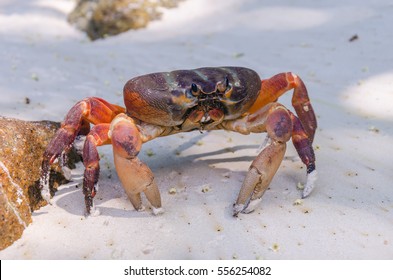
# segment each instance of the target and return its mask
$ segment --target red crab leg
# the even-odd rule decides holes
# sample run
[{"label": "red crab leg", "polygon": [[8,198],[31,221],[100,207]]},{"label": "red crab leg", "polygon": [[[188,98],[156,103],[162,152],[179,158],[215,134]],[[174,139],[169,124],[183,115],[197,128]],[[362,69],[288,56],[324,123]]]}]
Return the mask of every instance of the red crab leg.
[{"label": "red crab leg", "polygon": [[314,137],[315,131],[317,127],[317,123],[315,115],[308,96],[307,90],[302,80],[296,75],[290,72],[277,74],[269,79],[262,80],[261,91],[257,99],[253,105],[249,110],[249,113],[254,113],[268,103],[277,101],[277,99],[287,91],[294,89],[292,100],[292,104],[308,137],[312,144]]},{"label": "red crab leg", "polygon": [[111,126],[110,133],[113,148],[115,167],[121,183],[134,207],[138,211],[144,210],[141,199],[141,192],[143,192],[150,203],[151,203],[154,215],[162,213],[160,193],[152,172],[146,164],[140,161],[137,156],[141,148],[142,142],[140,133],[133,119],[124,114],[119,114],[113,121]]},{"label": "red crab leg", "polygon": [[115,116],[120,113],[125,111],[125,109],[119,106],[111,104],[102,99],[94,97],[90,97],[78,102],[72,107],[66,116],[60,128],[56,133],[54,137],[48,145],[44,153],[41,170],[40,186],[42,190],[41,192],[44,199],[48,201],[50,200],[49,186],[49,173],[50,165],[65,151],[70,148],[75,139],[78,134],[86,135],[89,130],[89,123],[95,124],[104,123],[110,123]]},{"label": "red crab leg", "polygon": [[312,147],[311,141],[309,140],[308,136],[303,127],[298,117],[296,117],[293,113],[289,112],[290,114],[293,125],[292,137],[292,141],[297,151],[299,156],[304,164],[306,165],[307,169],[307,181],[302,194],[302,198],[307,197],[311,192],[314,187],[314,183],[316,179],[315,160],[315,156],[314,151]]},{"label": "red crab leg", "polygon": [[95,215],[99,212],[95,212],[94,209],[93,199],[96,194],[98,186],[97,184],[99,176],[100,169],[99,162],[100,158],[98,153],[97,146],[99,146],[111,143],[109,137],[108,133],[110,128],[110,124],[98,124],[93,127],[87,136],[84,144],[83,151],[83,163],[85,167],[83,185],[83,191],[85,198],[85,202],[87,214],[91,214]]}]

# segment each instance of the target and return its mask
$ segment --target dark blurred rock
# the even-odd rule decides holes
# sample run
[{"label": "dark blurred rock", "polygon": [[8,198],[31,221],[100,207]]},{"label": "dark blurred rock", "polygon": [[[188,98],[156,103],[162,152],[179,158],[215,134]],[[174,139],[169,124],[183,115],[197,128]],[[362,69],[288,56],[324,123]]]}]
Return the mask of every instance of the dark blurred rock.
[{"label": "dark blurred rock", "polygon": [[107,36],[116,35],[131,29],[137,29],[146,27],[149,22],[153,20],[159,19],[161,15],[160,8],[175,8],[179,2],[185,0],[79,0],[75,9],[69,14],[68,19],[70,23],[75,25],[79,29],[86,32],[92,40],[103,38]]},{"label": "dark blurred rock", "polygon": [[[0,250],[5,248],[21,237],[24,229],[32,222],[31,213],[47,203],[42,199],[39,188],[40,168],[43,154],[47,145],[59,127],[59,123],[46,121],[36,122],[28,122],[19,120],[0,117]],[[50,184],[52,193],[56,190],[59,185],[67,182],[63,176],[59,165],[54,164],[51,170],[51,180]],[[77,159],[76,152],[72,151],[72,160]]]}]

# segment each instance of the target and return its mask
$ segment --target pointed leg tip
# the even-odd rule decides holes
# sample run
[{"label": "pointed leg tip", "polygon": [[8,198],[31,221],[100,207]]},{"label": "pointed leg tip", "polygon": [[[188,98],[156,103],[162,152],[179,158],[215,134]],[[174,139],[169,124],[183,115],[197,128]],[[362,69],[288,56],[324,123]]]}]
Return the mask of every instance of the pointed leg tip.
[{"label": "pointed leg tip", "polygon": [[314,187],[315,186],[310,186],[310,188],[305,188],[302,193],[301,198],[304,199],[306,198],[311,194]]},{"label": "pointed leg tip", "polygon": [[86,218],[91,217],[95,217],[100,216],[101,212],[100,214],[99,208],[98,210],[93,204],[87,211],[86,209],[85,216]]},{"label": "pointed leg tip", "polygon": [[99,210],[95,208],[94,208],[90,211],[90,216],[92,217],[96,217],[101,215],[99,214],[101,214]]},{"label": "pointed leg tip", "polygon": [[317,172],[318,171],[314,170],[313,171],[309,173],[307,177],[307,181],[304,189],[302,194],[302,198],[305,198],[309,196],[315,187],[315,183],[317,179]]},{"label": "pointed leg tip", "polygon": [[301,199],[305,199],[306,198],[310,195],[311,191],[312,190],[308,189],[304,188],[301,194]]}]

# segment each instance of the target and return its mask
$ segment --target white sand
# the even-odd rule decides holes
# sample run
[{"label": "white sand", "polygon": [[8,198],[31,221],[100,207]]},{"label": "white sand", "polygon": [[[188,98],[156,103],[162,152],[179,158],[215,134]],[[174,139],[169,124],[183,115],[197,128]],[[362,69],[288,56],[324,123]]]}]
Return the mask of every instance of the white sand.
[{"label": "white sand", "polygon": [[[92,43],[83,34],[67,24],[65,15],[73,8],[73,1],[27,0],[20,1],[2,0],[0,4],[0,115],[28,120],[47,119],[61,121],[70,107],[77,101],[88,96],[100,96],[111,102],[122,104],[122,86],[129,78],[150,72],[207,66],[238,65],[252,68],[265,78],[280,72],[293,71],[303,78],[308,88],[319,123],[315,141],[318,175],[317,187],[307,199],[297,201],[302,194],[295,186],[306,179],[305,172],[293,146],[289,144],[285,159],[256,212],[236,218],[231,217],[232,206],[249,165],[265,135],[244,136],[221,131],[201,134],[197,132],[158,139],[146,144],[141,152],[141,158],[153,169],[160,187],[165,214],[154,217],[149,209],[141,213],[133,210],[120,184],[115,171],[110,147],[102,147],[100,189],[95,202],[101,216],[85,218],[83,196],[80,188],[71,185],[60,188],[53,200],[55,205],[45,207],[34,213],[33,222],[25,231],[21,239],[0,253],[0,259],[317,259],[393,259],[393,127],[393,39],[391,30],[393,6],[390,0],[369,1],[336,0],[325,3],[313,1],[188,0],[177,9],[167,11],[162,20],[151,23],[146,30],[132,31]],[[291,92],[279,100],[290,108]],[[348,42],[357,33],[358,40]],[[25,105],[26,96],[32,101]]]}]

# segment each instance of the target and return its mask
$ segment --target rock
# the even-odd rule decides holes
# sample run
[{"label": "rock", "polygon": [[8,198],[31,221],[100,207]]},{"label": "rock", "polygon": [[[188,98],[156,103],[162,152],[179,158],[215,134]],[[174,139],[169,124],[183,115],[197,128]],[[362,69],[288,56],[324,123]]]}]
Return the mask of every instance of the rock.
[{"label": "rock", "polygon": [[149,22],[153,20],[159,19],[161,15],[160,8],[171,8],[176,7],[179,2],[185,0],[79,0],[74,10],[68,15],[68,21],[79,29],[87,33],[90,39],[94,40],[121,33],[131,29],[137,29],[146,27]]},{"label": "rock", "polygon": [[[42,198],[39,189],[40,167],[43,153],[48,143],[59,127],[59,123],[46,121],[38,122],[28,122],[19,120],[0,117],[0,250],[5,248],[21,237],[24,229],[32,222],[31,213],[47,203]],[[54,164],[51,170],[51,181],[50,183],[52,195],[59,185],[67,182],[62,175],[60,166]],[[71,161],[75,161],[79,158],[73,150],[70,155]]]}]

